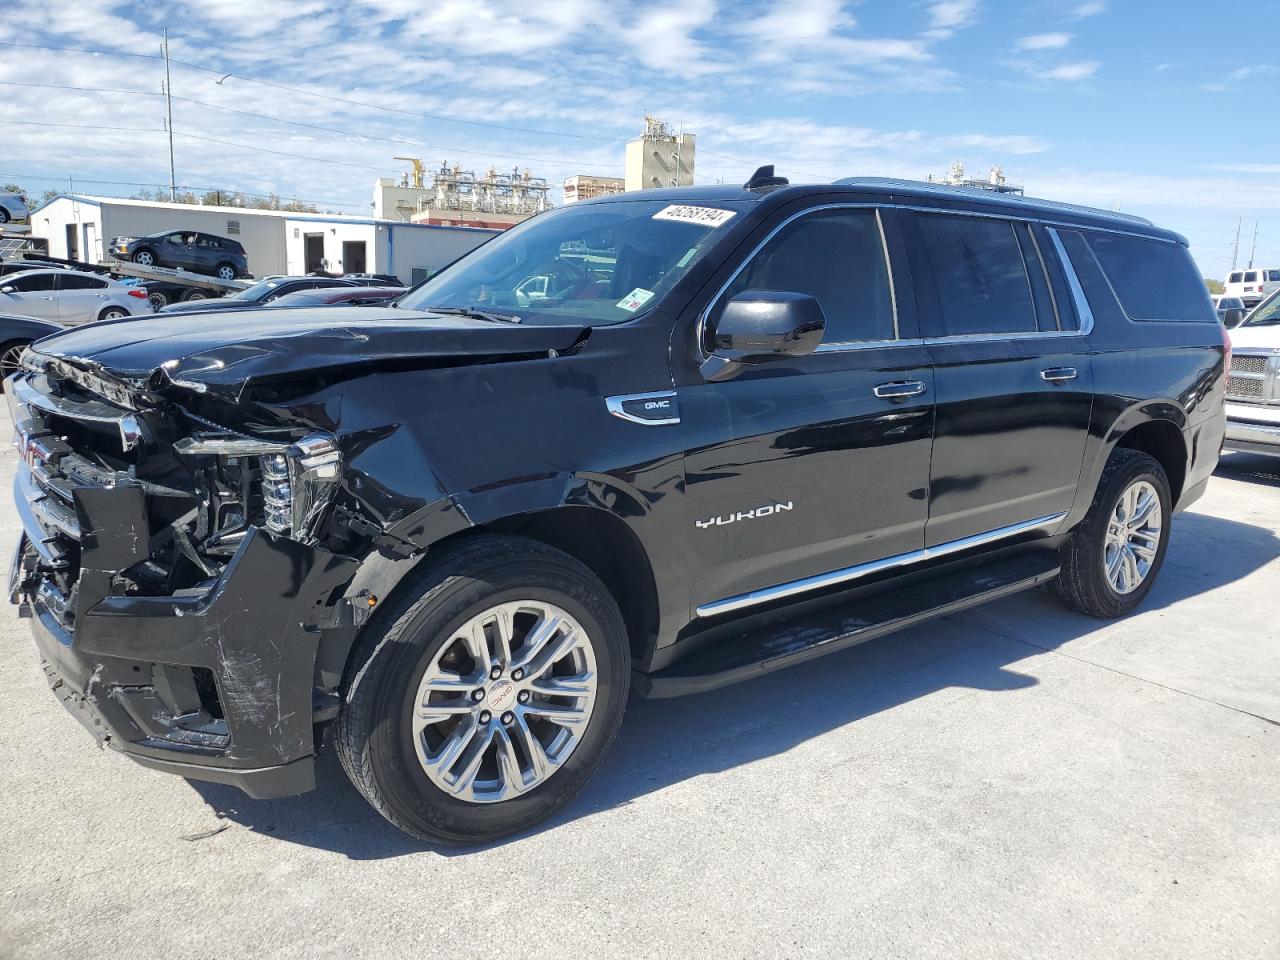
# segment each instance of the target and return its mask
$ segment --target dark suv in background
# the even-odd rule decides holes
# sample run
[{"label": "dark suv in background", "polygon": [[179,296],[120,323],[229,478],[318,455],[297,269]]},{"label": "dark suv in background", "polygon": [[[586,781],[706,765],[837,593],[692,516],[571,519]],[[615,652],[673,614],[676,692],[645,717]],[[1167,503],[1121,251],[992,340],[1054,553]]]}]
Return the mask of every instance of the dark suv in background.
[{"label": "dark suv in background", "polygon": [[312,789],[314,753],[331,740],[351,780],[383,816],[411,834],[444,842],[480,842],[529,827],[566,805],[583,786],[615,737],[631,687],[652,698],[681,695],[752,677],[1044,583],[1069,607],[1097,617],[1121,617],[1142,602],[1160,571],[1175,515],[1203,494],[1224,438],[1225,335],[1183,238],[1136,217],[1005,195],[878,179],[791,187],[766,168],[744,186],[652,190],[577,203],[533,218],[498,236],[404,296],[396,309],[253,310],[189,318],[99,324],[46,339],[31,350],[7,389],[23,457],[16,489],[24,528],[11,583],[59,698],[95,735],[144,765],[272,797]]},{"label": "dark suv in background", "polygon": [[120,260],[130,260],[142,266],[159,266],[195,272],[230,280],[249,275],[246,251],[239,242],[207,233],[181,230],[157,233],[138,238],[114,237],[107,248],[110,255]]}]

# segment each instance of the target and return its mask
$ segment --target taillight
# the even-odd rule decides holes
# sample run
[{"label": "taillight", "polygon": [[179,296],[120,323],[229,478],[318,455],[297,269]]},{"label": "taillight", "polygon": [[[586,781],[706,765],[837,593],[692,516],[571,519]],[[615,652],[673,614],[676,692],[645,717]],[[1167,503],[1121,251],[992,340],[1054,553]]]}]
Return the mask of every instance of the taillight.
[{"label": "taillight", "polygon": [[148,295],[145,291],[137,289],[131,289],[127,292],[129,296],[147,300]]},{"label": "taillight", "polygon": [[1224,350],[1224,380],[1230,376],[1232,365],[1232,342],[1229,333],[1224,326],[1220,328]]}]

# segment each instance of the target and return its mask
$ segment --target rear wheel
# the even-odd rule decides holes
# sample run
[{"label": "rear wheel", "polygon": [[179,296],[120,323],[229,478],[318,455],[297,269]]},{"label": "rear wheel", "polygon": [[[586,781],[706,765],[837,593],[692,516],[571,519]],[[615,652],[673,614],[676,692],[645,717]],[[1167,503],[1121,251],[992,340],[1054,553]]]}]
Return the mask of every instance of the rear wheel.
[{"label": "rear wheel", "polygon": [[611,744],[621,720],[629,685],[630,657],[621,615],[605,587],[589,570],[567,555],[538,543],[516,538],[482,537],[466,543],[414,577],[369,626],[349,666],[345,704],[337,725],[337,750],[350,779],[376,809],[393,824],[420,838],[447,843],[480,843],[526,829],[562,809],[581,790]]},{"label": "rear wheel", "polygon": [[188,291],[182,297],[182,302],[186,302],[201,301],[209,298],[208,293],[200,289],[196,288]]},{"label": "rear wheel", "polygon": [[132,258],[135,263],[144,266],[154,266],[156,262],[154,252],[144,249],[136,252]]},{"label": "rear wheel", "polygon": [[154,310],[158,311],[170,303],[169,296],[165,293],[157,291],[152,291],[148,293],[148,298]]},{"label": "rear wheel", "polygon": [[0,344],[0,392],[3,388],[2,381],[6,378],[20,369],[20,359],[22,353],[31,342],[27,340],[17,340]]},{"label": "rear wheel", "polygon": [[117,307],[108,307],[101,312],[97,319],[101,321],[106,320],[113,320],[122,318],[130,315],[125,309]]},{"label": "rear wheel", "polygon": [[1054,583],[1054,591],[1068,607],[1097,617],[1114,618],[1130,613],[1148,594],[1161,567],[1168,541],[1172,502],[1167,476],[1161,464],[1147,453],[1121,448],[1115,450],[1103,471],[1090,510],[1063,548],[1061,574]]}]

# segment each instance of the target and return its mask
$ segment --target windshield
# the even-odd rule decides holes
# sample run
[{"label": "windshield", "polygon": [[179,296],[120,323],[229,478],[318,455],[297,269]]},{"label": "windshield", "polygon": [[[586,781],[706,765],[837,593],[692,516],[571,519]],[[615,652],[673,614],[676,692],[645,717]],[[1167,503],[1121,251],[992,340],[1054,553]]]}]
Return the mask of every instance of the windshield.
[{"label": "windshield", "polygon": [[565,207],[533,218],[493,239],[405,296],[398,305],[403,309],[422,310],[430,308],[471,309],[518,318],[521,322],[552,323],[568,319],[600,325],[624,321],[652,306],[685,274],[720,236],[737,211],[719,207],[671,204],[664,201],[623,201]]},{"label": "windshield", "polygon": [[1272,325],[1280,325],[1280,292],[1273,294],[1256,307],[1248,318],[1240,325],[1246,327]]},{"label": "windshield", "polygon": [[226,299],[257,301],[268,295],[271,291],[280,286],[282,281],[278,279],[269,279],[260,281],[233,294],[228,295]]}]

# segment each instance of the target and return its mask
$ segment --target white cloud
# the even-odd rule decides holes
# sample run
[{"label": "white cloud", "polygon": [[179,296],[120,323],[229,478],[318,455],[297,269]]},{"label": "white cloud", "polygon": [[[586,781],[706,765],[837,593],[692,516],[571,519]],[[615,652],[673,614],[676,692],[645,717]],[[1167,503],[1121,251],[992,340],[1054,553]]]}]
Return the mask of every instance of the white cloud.
[{"label": "white cloud", "polygon": [[1236,164],[1221,164],[1213,165],[1210,169],[1227,172],[1234,172],[1272,176],[1280,174],[1280,163],[1238,163]]},{"label": "white cloud", "polygon": [[1060,49],[1065,47],[1072,41],[1072,34],[1063,32],[1052,32],[1025,36],[1019,39],[1016,44],[1018,49],[1031,51]]},{"label": "white cloud", "polygon": [[1072,82],[1084,80],[1093,76],[1102,65],[1097,61],[1081,61],[1079,62],[1067,63],[1036,72],[1037,76],[1044,80]]},{"label": "white cloud", "polygon": [[1107,4],[1102,0],[1087,0],[1087,2],[1080,3],[1073,7],[1069,14],[1069,18],[1077,20],[1084,19],[1098,15],[1104,12],[1107,8]]},{"label": "white cloud", "polygon": [[932,40],[945,40],[961,29],[968,27],[976,20],[979,5],[977,0],[936,0],[928,5],[929,25],[923,36]]}]

